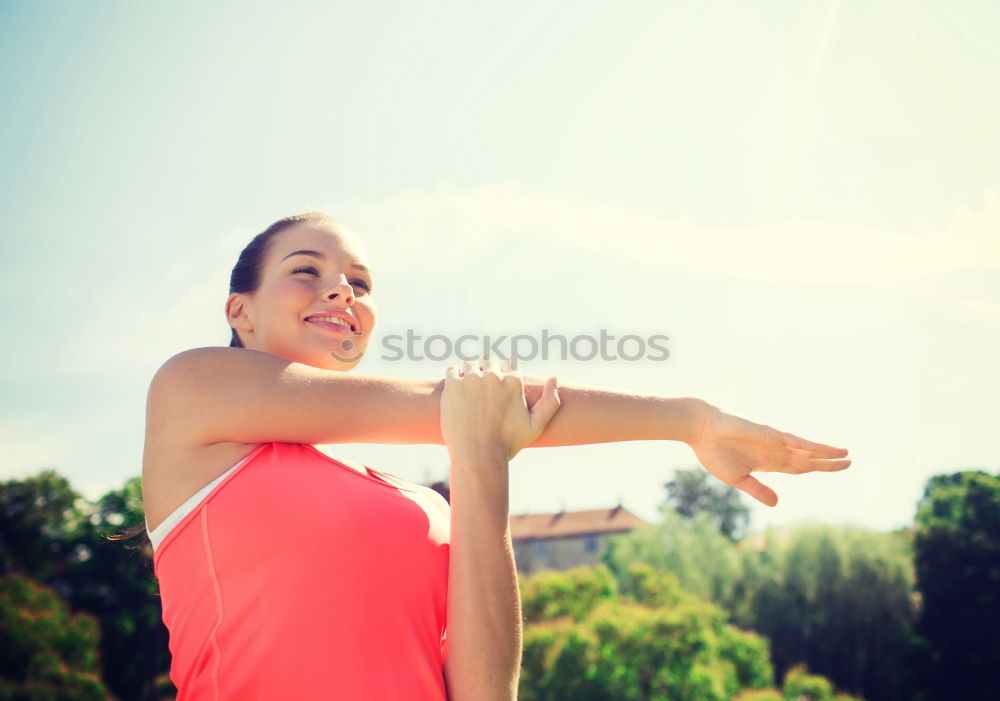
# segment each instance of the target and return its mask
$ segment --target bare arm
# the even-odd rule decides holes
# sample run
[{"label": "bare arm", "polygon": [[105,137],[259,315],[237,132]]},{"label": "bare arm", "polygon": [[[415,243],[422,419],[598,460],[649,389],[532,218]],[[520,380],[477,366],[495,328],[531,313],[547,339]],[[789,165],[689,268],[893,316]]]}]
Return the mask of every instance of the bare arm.
[{"label": "bare arm", "polygon": [[502,453],[471,458],[453,457],[451,464],[451,520],[447,612],[448,625],[444,651],[444,668],[449,698],[453,701],[508,701],[516,699],[522,652],[522,628],[519,587],[509,523],[508,462]]},{"label": "bare arm", "polygon": [[444,666],[449,695],[455,701],[513,701],[517,696],[522,650],[522,629],[519,587],[509,525],[508,478],[509,460],[530,442],[538,438],[561,404],[554,377],[536,403],[527,408],[522,377],[508,372],[507,363],[498,369],[495,360],[484,359],[480,362],[466,361],[461,371],[453,366],[448,369],[441,404],[441,426],[451,462],[451,536],[449,560],[448,621]]},{"label": "bare arm", "polygon": [[[712,408],[708,402],[694,397],[668,397],[659,395],[641,394],[559,381],[559,393],[562,400],[561,408],[549,422],[541,436],[526,447],[547,447],[638,440],[673,440],[689,442],[696,437],[704,420]],[[529,407],[540,398],[546,378],[526,376],[524,380],[524,394]]]},{"label": "bare arm", "polygon": [[[185,351],[172,357],[159,369],[150,386],[147,407],[147,425],[155,433],[168,426],[170,435],[192,445],[205,445],[221,441],[332,444],[337,443],[444,444],[440,427],[440,400],[444,379],[419,380],[324,370],[254,350],[224,347],[207,347]],[[558,446],[633,440],[688,440],[697,434],[707,403],[695,398],[674,398],[640,394],[560,382],[561,409],[531,447]],[[544,378],[524,377],[524,393],[529,405],[540,397]]]}]

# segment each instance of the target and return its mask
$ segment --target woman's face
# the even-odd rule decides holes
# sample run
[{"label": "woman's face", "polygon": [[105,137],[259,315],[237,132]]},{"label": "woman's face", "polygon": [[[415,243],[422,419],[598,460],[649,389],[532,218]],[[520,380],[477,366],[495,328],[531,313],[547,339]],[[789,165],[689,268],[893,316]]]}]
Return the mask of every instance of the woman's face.
[{"label": "woman's face", "polygon": [[[371,340],[376,320],[376,307],[371,298],[373,279],[370,267],[356,236],[337,222],[314,221],[295,224],[272,237],[264,262],[258,291],[251,294],[232,293],[227,300],[227,315],[230,325],[239,330],[245,347],[324,369],[348,370],[357,365]],[[345,315],[353,325],[353,329],[336,324],[308,319],[313,316]],[[318,255],[303,253],[297,251],[311,251]]]}]

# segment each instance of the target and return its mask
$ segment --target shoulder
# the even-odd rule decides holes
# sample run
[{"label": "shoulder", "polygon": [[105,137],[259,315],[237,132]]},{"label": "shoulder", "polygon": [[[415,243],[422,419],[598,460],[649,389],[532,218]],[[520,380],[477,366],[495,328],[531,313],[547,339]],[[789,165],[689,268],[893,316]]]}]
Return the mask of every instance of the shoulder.
[{"label": "shoulder", "polygon": [[219,377],[221,367],[234,357],[229,351],[239,351],[244,349],[221,347],[199,347],[182,351],[168,358],[155,372],[149,383],[146,400],[147,449],[155,450],[168,445],[171,450],[200,448],[210,443],[199,439],[196,432],[189,424],[196,419],[205,419],[201,412],[205,407],[209,394]]},{"label": "shoulder", "polygon": [[223,360],[226,349],[221,347],[200,347],[182,351],[168,358],[157,370],[151,379],[148,391],[148,398],[151,402],[164,400],[177,395],[207,372],[211,372],[211,366]]},{"label": "shoulder", "polygon": [[232,359],[234,353],[245,352],[246,349],[219,346],[217,347],[198,347],[179,352],[169,358],[158,368],[150,383],[150,390],[173,386],[179,380],[196,376],[207,371],[211,371],[212,367]]},{"label": "shoulder", "polygon": [[275,356],[257,351],[234,347],[210,346],[184,350],[168,358],[155,372],[149,384],[146,401],[147,428],[155,434],[164,433],[181,440],[174,445],[202,446],[227,441],[242,443],[264,443],[257,429],[242,433],[227,430],[234,424],[238,426],[250,424],[252,419],[270,419],[272,415],[259,409],[259,398],[273,398],[274,373],[261,371],[260,362],[282,364]]}]

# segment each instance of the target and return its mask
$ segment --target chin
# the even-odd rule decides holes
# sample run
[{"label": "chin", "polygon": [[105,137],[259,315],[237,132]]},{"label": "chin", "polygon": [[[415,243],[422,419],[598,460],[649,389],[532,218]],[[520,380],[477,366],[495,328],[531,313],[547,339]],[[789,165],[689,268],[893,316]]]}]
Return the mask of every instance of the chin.
[{"label": "chin", "polygon": [[348,371],[357,366],[362,360],[363,356],[357,357],[356,359],[344,360],[332,355],[325,360],[324,367],[331,370]]}]

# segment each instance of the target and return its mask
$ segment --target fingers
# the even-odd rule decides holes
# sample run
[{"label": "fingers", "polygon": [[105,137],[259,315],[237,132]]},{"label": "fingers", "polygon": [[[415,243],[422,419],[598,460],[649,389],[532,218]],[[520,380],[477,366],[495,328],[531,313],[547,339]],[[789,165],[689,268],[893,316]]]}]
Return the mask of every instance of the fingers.
[{"label": "fingers", "polygon": [[461,376],[472,375],[482,375],[481,362],[479,358],[462,361]]},{"label": "fingers", "polygon": [[754,477],[748,475],[732,486],[743,491],[758,501],[770,507],[774,507],[778,502],[778,497],[774,490],[760,482]]},{"label": "fingers", "polygon": [[498,377],[502,377],[503,373],[500,364],[495,357],[487,356],[481,360],[481,364],[484,374],[492,374]]},{"label": "fingers", "polygon": [[516,357],[512,356],[504,359],[502,364],[493,356],[484,356],[463,361],[459,375],[470,374],[482,374],[486,372],[493,372],[499,375],[510,373],[516,373]]},{"label": "fingers", "polygon": [[825,444],[809,441],[793,434],[782,432],[782,438],[786,446],[797,449],[810,451],[820,456],[841,458],[846,456],[849,451],[845,448],[839,448]]},{"label": "fingers", "polygon": [[801,452],[793,452],[788,458],[781,468],[782,472],[800,473],[814,471],[837,471],[845,469],[851,465],[852,459],[825,459],[808,457],[812,454],[804,454]]},{"label": "fingers", "polygon": [[530,414],[537,424],[544,427],[560,407],[561,403],[557,389],[557,376],[552,376],[547,379],[540,397],[530,409]]},{"label": "fingers", "polygon": [[516,366],[516,356],[506,357],[502,363],[492,356],[484,356],[463,361],[461,367],[449,366],[446,372],[446,378],[459,379],[466,377],[478,377],[482,378],[491,377],[501,381],[506,386],[520,386],[524,383],[521,374],[515,370],[509,370],[512,364]]}]

